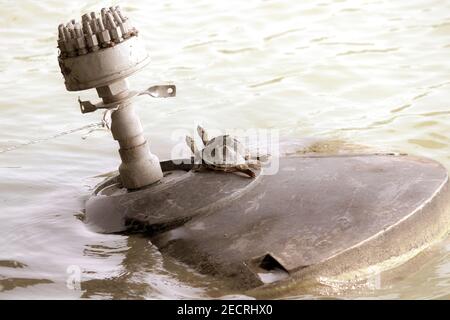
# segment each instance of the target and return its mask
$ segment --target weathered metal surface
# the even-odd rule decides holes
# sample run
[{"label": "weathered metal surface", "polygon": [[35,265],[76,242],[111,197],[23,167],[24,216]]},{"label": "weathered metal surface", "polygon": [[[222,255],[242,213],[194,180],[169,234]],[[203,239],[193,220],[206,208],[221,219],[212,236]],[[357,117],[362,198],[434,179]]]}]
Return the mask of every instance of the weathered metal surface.
[{"label": "weathered metal surface", "polygon": [[[255,184],[255,180],[232,174],[226,174],[219,172],[206,171],[200,172],[189,171],[193,165],[176,166],[177,170],[167,170],[172,162],[161,162],[162,170],[166,169],[164,178],[158,183],[147,188],[129,193],[120,193],[116,195],[104,195],[109,191],[102,185],[98,189],[104,192],[92,198],[86,203],[86,222],[98,231],[110,233],[124,231],[132,228],[145,230],[162,229],[167,230],[178,224],[189,220],[196,215],[213,212],[229,205],[243,193],[247,191]],[[110,183],[117,182],[113,179]],[[178,170],[182,168],[187,170]],[[115,190],[113,185],[111,189]]]},{"label": "weathered metal surface", "polygon": [[147,53],[137,37],[133,37],[113,47],[83,55],[74,57],[70,57],[63,59],[59,58],[60,67],[65,79],[65,84],[68,91],[76,91],[105,86],[113,82],[127,77],[146,66],[150,61]]},{"label": "weathered metal surface", "polygon": [[[108,231],[124,231],[125,225],[147,229],[153,243],[165,254],[175,257],[202,272],[231,279],[236,288],[264,290],[278,286],[291,287],[296,283],[312,277],[336,275],[369,267],[424,247],[445,234],[450,227],[450,194],[447,171],[439,164],[430,160],[408,156],[366,155],[307,156],[281,157],[279,172],[275,175],[258,175],[254,180],[241,176],[210,171],[190,172],[175,170],[159,184],[143,190],[123,195],[94,197],[87,203],[87,222]],[[165,172],[178,168],[168,163],[162,163]]]}]

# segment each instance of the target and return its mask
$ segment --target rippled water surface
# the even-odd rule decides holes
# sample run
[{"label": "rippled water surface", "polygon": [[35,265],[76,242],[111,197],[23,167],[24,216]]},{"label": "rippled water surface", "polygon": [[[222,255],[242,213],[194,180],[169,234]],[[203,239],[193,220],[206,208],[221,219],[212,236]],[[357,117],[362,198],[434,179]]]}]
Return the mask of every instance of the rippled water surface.
[{"label": "rippled water surface", "polygon": [[[153,151],[161,158],[169,158],[173,142],[170,135],[177,129],[192,129],[197,122],[216,129],[251,128],[278,128],[283,136],[291,138],[310,136],[346,141],[430,157],[450,168],[450,104],[450,3],[446,1],[326,1],[197,1],[125,1],[119,2],[136,23],[153,60],[150,66],[132,78],[132,85],[139,90],[157,83],[175,82],[178,88],[177,99],[159,101],[142,98],[138,110]],[[116,144],[105,129],[89,132],[101,117],[100,113],[81,115],[77,106],[77,97],[94,98],[96,92],[69,93],[65,89],[56,58],[56,26],[88,11],[111,5],[110,1],[63,1],[0,0],[0,298],[192,298],[241,294],[227,291],[224,283],[198,274],[175,261],[164,259],[144,236],[103,235],[90,232],[77,218],[94,186],[103,179],[100,175],[115,170],[119,163]],[[450,298],[450,241],[446,240],[433,249],[426,263],[414,273],[406,273],[376,289],[328,293],[338,297],[421,298]],[[68,288],[66,282],[77,266],[81,267],[81,288]],[[321,296],[300,292],[296,299]]]}]

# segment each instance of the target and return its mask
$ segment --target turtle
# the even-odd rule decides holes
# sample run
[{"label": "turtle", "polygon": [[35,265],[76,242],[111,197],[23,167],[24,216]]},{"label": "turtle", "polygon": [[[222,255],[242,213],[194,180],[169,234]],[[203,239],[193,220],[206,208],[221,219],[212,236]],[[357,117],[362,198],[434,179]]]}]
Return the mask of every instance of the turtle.
[{"label": "turtle", "polygon": [[197,127],[197,132],[200,137],[204,147],[199,151],[193,138],[189,136],[186,136],[186,143],[196,159],[201,159],[201,167],[217,171],[228,172],[239,172],[244,174],[251,178],[256,178],[256,173],[251,169],[259,169],[259,163],[249,163],[250,156],[247,152],[245,147],[237,138],[230,135],[220,135],[209,140],[207,132],[200,126]]}]

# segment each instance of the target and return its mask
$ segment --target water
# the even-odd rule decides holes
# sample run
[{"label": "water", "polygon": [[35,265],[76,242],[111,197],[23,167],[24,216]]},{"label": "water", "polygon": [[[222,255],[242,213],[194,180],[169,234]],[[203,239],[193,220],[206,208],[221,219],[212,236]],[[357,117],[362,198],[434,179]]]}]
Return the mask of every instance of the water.
[{"label": "water", "polygon": [[[160,101],[142,98],[138,109],[153,151],[163,158],[169,158],[173,143],[171,136],[177,129],[193,129],[197,122],[216,129],[252,128],[279,129],[283,136],[291,138],[310,136],[339,140],[430,157],[450,168],[449,138],[450,112],[449,104],[450,3],[443,1],[256,1],[125,1],[119,2],[137,24],[153,60],[151,65],[131,80],[137,90],[172,80],[178,87],[177,99]],[[0,203],[0,298],[193,298],[242,294],[227,291],[225,283],[200,275],[170,259],[163,259],[146,238],[141,236],[103,235],[90,232],[77,217],[96,183],[102,180],[101,174],[115,170],[119,163],[116,144],[107,130],[88,131],[102,118],[100,113],[81,115],[77,106],[78,94],[84,99],[95,98],[95,92],[67,93],[56,59],[56,28],[59,23],[88,11],[111,5],[110,1],[61,1],[1,0],[0,16]],[[426,263],[414,273],[405,273],[377,289],[361,289],[342,292],[332,290],[326,294],[346,298],[361,297],[396,298],[450,298],[450,239],[432,248]],[[299,292],[294,298],[321,297],[318,293]],[[81,271],[81,289],[69,284]]]}]

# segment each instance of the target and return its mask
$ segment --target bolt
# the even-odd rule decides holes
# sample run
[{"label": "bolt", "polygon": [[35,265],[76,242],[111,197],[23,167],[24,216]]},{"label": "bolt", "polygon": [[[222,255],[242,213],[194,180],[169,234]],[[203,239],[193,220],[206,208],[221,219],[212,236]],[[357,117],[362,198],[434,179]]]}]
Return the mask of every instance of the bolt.
[{"label": "bolt", "polygon": [[126,39],[130,37],[131,36],[129,30],[129,25],[127,21],[123,21],[123,22],[119,24],[120,29],[122,33],[124,39]]},{"label": "bolt", "polygon": [[96,34],[100,32],[100,27],[99,27],[97,18],[90,20],[90,25],[92,30],[94,34]]},{"label": "bolt", "polygon": [[116,27],[116,24],[111,13],[109,11],[106,15],[107,19],[107,23],[108,27],[112,28]]},{"label": "bolt", "polygon": [[81,27],[80,23],[77,23],[74,28],[76,37],[78,38],[83,36],[82,28]]},{"label": "bolt", "polygon": [[105,30],[105,26],[103,20],[99,18],[97,20],[98,27],[99,25],[99,31],[103,31]]},{"label": "bolt", "polygon": [[93,32],[89,23],[90,22],[85,21],[83,27],[86,39],[87,46],[89,50],[93,52],[98,50],[99,48],[97,37]]},{"label": "bolt", "polygon": [[98,41],[102,47],[107,47],[110,45],[111,41],[111,37],[109,31],[105,29],[103,22],[101,18],[97,18],[97,23],[99,27],[99,32],[97,33]]},{"label": "bolt", "polygon": [[85,21],[83,23],[83,31],[85,35],[85,36],[92,35],[93,35],[93,33],[90,23],[91,22]]},{"label": "bolt", "polygon": [[71,22],[69,22],[66,27],[67,27],[68,30],[70,34],[70,38],[72,39],[76,38],[74,27],[74,24]]},{"label": "bolt", "polygon": [[67,52],[68,57],[74,57],[77,55],[76,50],[76,45],[74,25],[70,21],[64,29],[64,33],[66,38],[66,42],[65,44]]},{"label": "bolt", "polygon": [[122,21],[128,20],[128,18],[124,16],[123,16],[120,6],[116,6],[115,9],[115,13],[116,11]]},{"label": "bolt", "polygon": [[62,56],[65,56],[66,54],[66,39],[64,31],[64,24],[60,24],[58,28],[59,39],[58,40],[58,47],[60,50]]},{"label": "bolt", "polygon": [[80,23],[76,23],[75,26],[75,30],[76,40],[75,38],[76,43],[76,47],[78,50],[79,55],[83,55],[87,53],[85,37],[84,36],[81,25]]},{"label": "bolt", "polygon": [[137,34],[137,30],[131,27],[129,20],[126,16],[123,15],[121,10],[120,6],[116,6],[115,9],[115,11],[122,22],[122,25],[120,25],[123,36],[125,39],[130,37],[135,34]]},{"label": "bolt", "polygon": [[70,33],[67,27],[63,27],[63,29],[65,41],[69,41],[71,37]]},{"label": "bolt", "polygon": [[60,41],[61,40],[65,40],[64,29],[64,24],[60,24],[58,27],[58,32]]},{"label": "bolt", "polygon": [[104,25],[107,25],[107,19],[106,15],[108,11],[106,8],[102,8],[101,11],[101,19]]},{"label": "bolt", "polygon": [[116,43],[120,43],[122,39],[122,33],[120,28],[118,27],[117,26],[114,20],[113,16],[109,11],[106,15],[108,23],[108,28],[110,32],[112,40]]},{"label": "bolt", "polygon": [[120,29],[122,36],[126,39],[130,37],[129,32],[128,23],[125,21],[123,21],[119,14],[117,10],[111,12],[114,12],[112,13],[115,21],[116,21],[118,26]]},{"label": "bolt", "polygon": [[82,18],[82,22],[85,23],[83,22],[87,22],[91,21],[91,17],[90,14],[87,13],[83,15]]},{"label": "bolt", "polygon": [[112,16],[113,14],[114,20],[118,23],[116,24],[121,24],[122,22],[122,20],[116,11],[112,11]]}]

